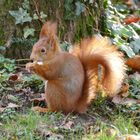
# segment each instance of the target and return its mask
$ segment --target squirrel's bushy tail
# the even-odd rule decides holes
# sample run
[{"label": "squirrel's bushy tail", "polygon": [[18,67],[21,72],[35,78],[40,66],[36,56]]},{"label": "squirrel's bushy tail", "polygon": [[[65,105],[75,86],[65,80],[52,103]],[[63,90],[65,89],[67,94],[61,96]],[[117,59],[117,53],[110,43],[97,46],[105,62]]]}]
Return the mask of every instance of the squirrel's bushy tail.
[{"label": "squirrel's bushy tail", "polygon": [[125,70],[124,61],[122,57],[122,55],[117,49],[115,46],[113,46],[108,38],[102,38],[98,36],[95,37],[89,38],[88,38],[81,41],[80,44],[75,45],[74,50],[71,52],[75,55],[79,57],[84,67],[85,71],[85,81],[83,89],[83,94],[81,98],[79,100],[79,108],[81,111],[84,110],[83,105],[83,103],[89,104],[93,98],[94,100],[95,98],[97,93],[96,93],[99,81],[102,87],[105,91],[106,95],[111,97],[115,95],[117,93],[121,86],[124,76]]}]

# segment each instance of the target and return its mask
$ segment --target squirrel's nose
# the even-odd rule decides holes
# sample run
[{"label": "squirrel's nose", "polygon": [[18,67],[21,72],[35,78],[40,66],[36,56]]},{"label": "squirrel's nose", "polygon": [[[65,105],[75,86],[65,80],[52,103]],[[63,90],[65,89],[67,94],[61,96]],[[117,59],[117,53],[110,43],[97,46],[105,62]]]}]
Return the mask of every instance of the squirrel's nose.
[{"label": "squirrel's nose", "polygon": [[33,59],[29,59],[31,60],[29,61],[33,63],[35,61]]}]

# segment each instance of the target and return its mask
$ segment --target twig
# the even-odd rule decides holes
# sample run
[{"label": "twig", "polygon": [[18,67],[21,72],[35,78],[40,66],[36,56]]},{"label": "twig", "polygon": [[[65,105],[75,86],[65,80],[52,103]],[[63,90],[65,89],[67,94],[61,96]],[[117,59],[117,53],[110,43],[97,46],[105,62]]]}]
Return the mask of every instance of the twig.
[{"label": "twig", "polygon": [[21,67],[25,67],[27,65],[25,64],[16,64],[16,66],[20,68]]},{"label": "twig", "polygon": [[14,61],[20,62],[18,61],[30,61],[30,59],[18,59]]},{"label": "twig", "polygon": [[40,16],[39,10],[38,9],[37,2],[34,0],[33,1],[34,5],[36,10],[35,10],[38,17],[41,22],[43,23],[43,21]]},{"label": "twig", "polygon": [[66,122],[69,117],[73,112],[69,112],[71,113],[68,113],[66,117],[65,116],[64,120],[60,126],[63,126]]},{"label": "twig", "polygon": [[83,113],[86,115],[90,117],[95,120],[97,120],[97,118],[87,113]]}]

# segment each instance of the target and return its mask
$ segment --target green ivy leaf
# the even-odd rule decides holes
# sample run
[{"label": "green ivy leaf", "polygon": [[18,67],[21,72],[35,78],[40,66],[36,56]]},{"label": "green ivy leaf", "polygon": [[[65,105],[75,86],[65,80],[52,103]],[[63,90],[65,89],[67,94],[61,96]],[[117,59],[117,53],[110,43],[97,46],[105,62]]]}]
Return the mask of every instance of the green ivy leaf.
[{"label": "green ivy leaf", "polygon": [[34,36],[35,29],[34,28],[30,28],[26,27],[24,29],[24,38],[27,38],[29,36]]},{"label": "green ivy leaf", "polygon": [[67,0],[65,1],[64,2],[64,9],[65,7],[64,18],[66,20],[73,20],[75,17],[75,8],[73,4],[73,0]]},{"label": "green ivy leaf", "polygon": [[47,17],[46,13],[45,15],[43,11],[41,11],[40,14],[41,19],[43,19]]},{"label": "green ivy leaf", "polygon": [[125,27],[121,29],[120,32],[122,35],[123,36],[128,38],[129,36],[130,38],[133,37],[134,34],[128,29]]},{"label": "green ivy leaf", "polygon": [[[47,17],[46,13],[45,15],[43,11],[40,12],[40,17],[41,19],[45,19]],[[37,14],[35,13],[33,16],[34,21],[35,20],[38,20],[39,18]]]},{"label": "green ivy leaf", "polygon": [[124,51],[127,55],[129,57],[133,57],[135,54],[133,50],[131,49],[132,48],[127,45],[129,44],[124,41],[126,40],[123,40],[119,35],[115,35],[117,36],[113,39],[114,43],[115,44],[120,47],[120,49]]},{"label": "green ivy leaf", "polygon": [[79,1],[75,3],[76,7],[76,15],[78,16],[83,12],[85,11],[85,5]]},{"label": "green ivy leaf", "polygon": [[140,99],[140,74],[139,73],[135,73],[132,75],[131,76],[129,80],[130,89],[129,87],[130,94],[131,96],[137,99]]},{"label": "green ivy leaf", "polygon": [[62,49],[62,50],[69,51],[70,49],[71,47],[72,49],[72,45],[69,43],[65,41],[66,42],[61,43],[60,46]]},{"label": "green ivy leaf", "polygon": [[5,51],[6,49],[4,46],[0,46],[0,51]]},{"label": "green ivy leaf", "polygon": [[137,23],[132,23],[132,25],[131,26],[136,30],[140,31],[140,25]]},{"label": "green ivy leaf", "polygon": [[117,11],[121,12],[122,13],[128,13],[128,9],[126,5],[122,4],[117,4],[115,7]]},{"label": "green ivy leaf", "polygon": [[0,74],[4,74],[2,73],[6,72],[6,69],[2,69],[1,71],[0,69]]},{"label": "green ivy leaf", "polygon": [[30,5],[29,0],[24,0],[23,4],[22,2],[22,7],[25,9],[29,10],[30,9]]},{"label": "green ivy leaf", "polygon": [[14,17],[16,21],[16,24],[22,24],[26,22],[31,22],[32,20],[32,16],[31,18],[28,12],[27,14],[27,10],[22,9],[24,8],[19,8],[19,10],[13,11],[9,11],[10,15]]},{"label": "green ivy leaf", "polygon": [[8,72],[12,72],[14,69],[15,65],[13,64],[8,63],[4,63],[4,68],[8,70]]},{"label": "green ivy leaf", "polygon": [[140,51],[140,38],[136,39],[134,41],[130,42],[130,46],[134,51],[135,53],[139,53]]},{"label": "green ivy leaf", "polygon": [[38,20],[39,18],[37,14],[35,13],[34,12],[33,18],[34,20]]},{"label": "green ivy leaf", "polygon": [[128,57],[132,57],[136,55],[135,54],[132,49],[128,46],[124,45],[122,45],[121,47],[121,51],[122,50],[126,53]]}]

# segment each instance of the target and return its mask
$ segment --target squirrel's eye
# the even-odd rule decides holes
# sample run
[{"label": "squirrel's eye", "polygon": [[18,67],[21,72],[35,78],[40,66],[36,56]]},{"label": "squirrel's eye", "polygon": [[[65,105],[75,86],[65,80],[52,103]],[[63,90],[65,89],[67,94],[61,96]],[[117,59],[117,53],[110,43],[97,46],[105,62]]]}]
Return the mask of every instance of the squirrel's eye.
[{"label": "squirrel's eye", "polygon": [[42,53],[45,53],[46,51],[45,47],[44,49],[43,47],[41,50]]}]

